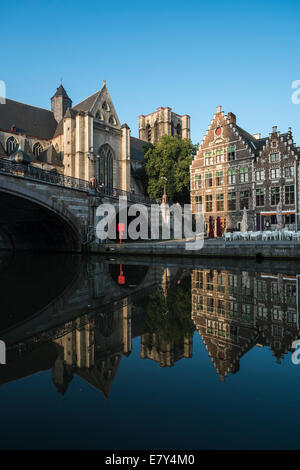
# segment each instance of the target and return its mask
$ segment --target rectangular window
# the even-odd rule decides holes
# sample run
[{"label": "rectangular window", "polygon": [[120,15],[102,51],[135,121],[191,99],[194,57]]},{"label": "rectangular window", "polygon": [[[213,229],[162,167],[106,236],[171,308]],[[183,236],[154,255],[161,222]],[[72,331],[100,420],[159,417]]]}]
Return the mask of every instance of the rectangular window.
[{"label": "rectangular window", "polygon": [[292,284],[287,284],[286,287],[286,300],[288,305],[295,305],[296,303],[296,285]]},{"label": "rectangular window", "polygon": [[247,191],[241,191],[240,194],[240,207],[243,211],[244,207],[249,210],[250,198],[250,190],[245,190]]},{"label": "rectangular window", "polygon": [[294,175],[294,168],[293,166],[289,166],[284,168],[284,176],[287,178],[293,177]]},{"label": "rectangular window", "polygon": [[280,168],[272,168],[270,172],[271,179],[276,179],[280,178]]},{"label": "rectangular window", "polygon": [[258,315],[259,318],[266,319],[267,317],[267,308],[262,305],[258,305],[257,309]]},{"label": "rectangular window", "polygon": [[218,308],[218,314],[223,315],[224,317],[225,313],[225,301],[220,299],[218,299],[217,310]]},{"label": "rectangular window", "polygon": [[228,184],[235,184],[236,182],[236,171],[235,169],[231,169],[229,170],[228,171]]},{"label": "rectangular window", "polygon": [[264,170],[258,170],[260,171],[256,171],[256,181],[263,181],[264,179]]},{"label": "rectangular window", "polygon": [[207,297],[207,312],[212,313],[214,312],[214,298],[212,297]]},{"label": "rectangular window", "polygon": [[283,315],[283,314],[280,308],[276,307],[273,307],[273,319],[277,321],[282,321]]},{"label": "rectangular window", "polygon": [[232,193],[228,193],[228,210],[236,210],[236,192],[230,192]]},{"label": "rectangular window", "polygon": [[292,311],[293,310],[288,310],[287,313],[287,319],[288,323],[297,323],[297,316],[296,312]]},{"label": "rectangular window", "polygon": [[207,272],[206,277],[206,290],[211,291],[213,291],[214,287],[214,276],[212,272]]},{"label": "rectangular window", "polygon": [[237,276],[235,275],[229,275],[228,279],[229,281],[229,294],[231,295],[237,293],[238,281]]},{"label": "rectangular window", "polygon": [[213,206],[213,204],[212,195],[206,195],[205,199],[206,203],[206,212],[212,212]]},{"label": "rectangular window", "polygon": [[195,189],[199,189],[202,188],[202,175],[200,174],[196,174],[195,177]]},{"label": "rectangular window", "polygon": [[280,187],[271,187],[271,205],[277,205],[279,203],[280,199]]},{"label": "rectangular window", "polygon": [[216,163],[220,163],[224,162],[224,153],[223,149],[221,150],[217,150],[216,153]]},{"label": "rectangular window", "polygon": [[256,206],[263,206],[264,204],[264,190],[262,189],[256,189]]},{"label": "rectangular window", "polygon": [[195,278],[195,287],[198,288],[202,289],[203,287],[203,271],[196,271]]},{"label": "rectangular window", "polygon": [[217,279],[217,284],[218,284],[217,288],[218,292],[222,292],[222,294],[225,290],[225,278],[224,274],[218,274]]},{"label": "rectangular window", "polygon": [[236,147],[234,146],[230,146],[232,147],[228,147],[227,152],[227,160],[230,161],[234,161],[236,157]]},{"label": "rectangular window", "polygon": [[280,161],[280,153],[273,153],[271,154],[270,155],[270,161],[271,163],[275,162]]},{"label": "rectangular window", "polygon": [[294,189],[294,185],[289,185],[291,186],[285,186],[285,203],[288,204],[294,204],[295,202],[295,196]]},{"label": "rectangular window", "polygon": [[223,171],[217,171],[216,174],[216,185],[218,186],[222,186],[224,184]]},{"label": "rectangular window", "polygon": [[205,155],[205,163],[206,165],[210,165],[213,164],[213,159],[212,152],[206,152]]},{"label": "rectangular window", "polygon": [[224,194],[222,194],[218,193],[216,196],[216,202],[217,200],[216,207],[217,211],[223,211],[224,209]]},{"label": "rectangular window", "polygon": [[248,168],[246,167],[242,168],[240,168],[240,181],[241,183],[248,182],[249,180]]},{"label": "rectangular window", "polygon": [[212,173],[206,173],[205,176],[205,186],[208,187],[212,187],[213,180],[212,179]]}]

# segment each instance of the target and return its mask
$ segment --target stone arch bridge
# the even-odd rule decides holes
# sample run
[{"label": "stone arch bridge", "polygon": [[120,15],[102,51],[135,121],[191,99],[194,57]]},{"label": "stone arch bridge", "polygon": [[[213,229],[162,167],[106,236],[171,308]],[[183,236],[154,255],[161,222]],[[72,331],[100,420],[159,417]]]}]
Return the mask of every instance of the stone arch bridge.
[{"label": "stone arch bridge", "polygon": [[28,165],[13,163],[5,159],[0,159],[0,208],[1,212],[0,227],[1,236],[5,243],[17,251],[45,251],[82,252],[92,240],[94,234],[95,212],[97,207],[103,202],[108,202],[118,205],[118,196],[126,196],[128,200],[128,205],[138,202],[150,205],[151,201],[144,197],[113,188],[98,188],[95,184],[91,184],[87,181],[65,176],[52,171],[44,170]]}]

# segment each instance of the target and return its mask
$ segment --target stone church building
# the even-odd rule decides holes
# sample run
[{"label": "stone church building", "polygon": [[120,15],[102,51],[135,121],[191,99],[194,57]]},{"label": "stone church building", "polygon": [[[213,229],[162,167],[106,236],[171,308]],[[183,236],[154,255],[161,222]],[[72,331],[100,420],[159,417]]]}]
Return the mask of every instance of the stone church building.
[{"label": "stone church building", "polygon": [[159,108],[153,114],[139,117],[139,138],[131,137],[130,127],[125,123],[121,125],[105,82],[100,90],[74,106],[62,84],[51,99],[51,111],[6,99],[6,103],[0,106],[0,156],[16,162],[22,161],[49,171],[54,171],[67,176],[97,183],[111,191],[115,188],[142,195],[144,189],[139,179],[135,177],[136,170],[142,165],[146,142],[155,142],[164,134],[172,135],[177,134],[184,138],[190,136],[190,119],[187,115],[181,116],[172,112],[171,108]]}]

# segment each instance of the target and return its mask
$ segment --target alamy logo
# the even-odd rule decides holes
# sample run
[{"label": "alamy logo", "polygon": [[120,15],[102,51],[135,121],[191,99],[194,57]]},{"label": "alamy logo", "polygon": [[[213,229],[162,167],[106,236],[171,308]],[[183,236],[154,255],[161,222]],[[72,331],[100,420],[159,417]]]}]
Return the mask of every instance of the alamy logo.
[{"label": "alamy logo", "polygon": [[292,88],[296,90],[292,93],[292,103],[295,104],[300,104],[300,80],[294,80],[292,83]]},{"label": "alamy logo", "polygon": [[6,345],[4,341],[0,340],[0,365],[5,365],[6,363]]},{"label": "alamy logo", "polygon": [[6,104],[6,86],[4,81],[0,80],[0,104]]},{"label": "alamy logo", "polygon": [[[126,197],[119,197],[119,204],[118,211],[116,211],[116,206],[108,203],[99,205],[95,213],[98,219],[96,227],[96,236],[102,241],[107,239],[116,240],[120,234],[123,241],[129,238],[132,240],[155,240],[162,239],[160,240],[179,239],[177,240],[189,239],[192,241],[185,241],[185,250],[202,250],[204,243],[204,221],[202,205],[198,205],[196,215],[194,219],[195,227],[193,231],[193,218],[192,209],[190,204],[184,204],[183,209],[178,203],[171,206],[164,204],[159,205],[153,204],[149,207],[141,204],[134,204],[128,207]],[[122,233],[117,234],[117,230]]]},{"label": "alamy logo", "polygon": [[294,365],[298,365],[300,362],[300,340],[297,340],[292,343],[292,349],[296,349],[295,350],[292,355],[292,362]]}]

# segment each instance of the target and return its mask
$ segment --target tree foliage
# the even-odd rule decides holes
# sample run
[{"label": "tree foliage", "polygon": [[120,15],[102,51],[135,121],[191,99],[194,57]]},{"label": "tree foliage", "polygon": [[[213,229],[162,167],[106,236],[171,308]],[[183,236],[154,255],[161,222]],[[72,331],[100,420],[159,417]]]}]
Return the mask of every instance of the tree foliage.
[{"label": "tree foliage", "polygon": [[161,287],[150,294],[147,300],[145,309],[146,313],[146,330],[150,333],[156,333],[164,340],[170,342],[181,343],[184,337],[192,337],[195,327],[191,317],[191,292],[190,277],[186,277],[181,281],[180,285],[169,284],[166,297]]},{"label": "tree foliage", "polygon": [[175,202],[188,203],[190,199],[190,166],[192,162],[192,157],[196,154],[198,146],[193,144],[189,139],[181,139],[177,136],[171,136],[163,135],[158,143],[147,145],[144,158],[144,165],[140,172],[139,176],[143,181],[147,189],[148,197],[155,198],[161,198],[164,191],[164,184],[163,177],[167,178],[166,189],[167,195],[170,200]]}]

